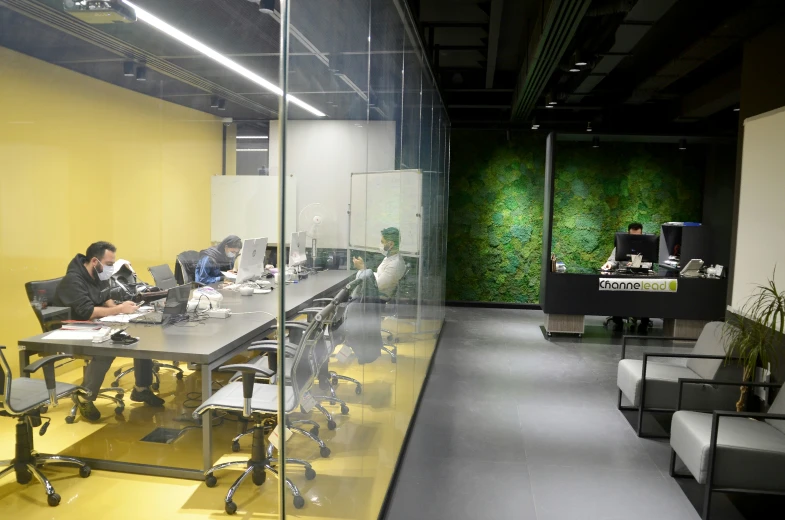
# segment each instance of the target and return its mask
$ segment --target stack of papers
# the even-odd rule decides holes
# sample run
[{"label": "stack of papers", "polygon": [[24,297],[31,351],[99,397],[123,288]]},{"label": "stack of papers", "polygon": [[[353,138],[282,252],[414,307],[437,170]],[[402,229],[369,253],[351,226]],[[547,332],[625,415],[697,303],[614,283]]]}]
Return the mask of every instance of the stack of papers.
[{"label": "stack of papers", "polygon": [[107,328],[100,328],[98,329],[87,329],[79,330],[59,329],[51,332],[44,337],[44,339],[51,340],[91,340],[95,337],[106,333]]}]

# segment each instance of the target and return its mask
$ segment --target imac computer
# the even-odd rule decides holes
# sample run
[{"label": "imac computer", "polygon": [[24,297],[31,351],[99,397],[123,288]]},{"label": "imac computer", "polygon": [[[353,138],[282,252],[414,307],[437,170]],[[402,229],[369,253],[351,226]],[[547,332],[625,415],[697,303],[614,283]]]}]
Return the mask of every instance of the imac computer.
[{"label": "imac computer", "polygon": [[621,262],[627,262],[631,260],[633,256],[638,255],[642,256],[641,262],[653,263],[658,261],[659,238],[657,235],[649,234],[633,234],[618,232],[615,239],[616,255],[615,260]]},{"label": "imac computer", "polygon": [[306,251],[306,243],[307,239],[305,231],[291,233],[292,234],[290,246],[288,266],[291,267],[300,266],[305,264],[307,260]]},{"label": "imac computer", "polygon": [[245,282],[261,278],[264,272],[264,267],[265,255],[268,239],[266,238],[258,238],[254,239],[244,239],[239,261],[239,266],[235,281],[236,284],[241,284]]}]

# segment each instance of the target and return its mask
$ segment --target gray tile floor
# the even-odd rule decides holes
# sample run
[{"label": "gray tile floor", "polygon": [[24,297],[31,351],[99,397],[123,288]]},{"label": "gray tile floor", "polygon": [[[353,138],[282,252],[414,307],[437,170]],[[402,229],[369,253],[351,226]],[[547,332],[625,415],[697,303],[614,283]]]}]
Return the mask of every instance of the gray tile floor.
[{"label": "gray tile floor", "polygon": [[[506,518],[520,520],[692,520],[700,518],[696,510],[702,498],[701,487],[690,480],[674,480],[668,476],[669,449],[667,441],[638,439],[625,416],[616,409],[616,376],[620,339],[601,334],[595,339],[566,337],[546,339],[540,328],[544,316],[538,311],[468,308],[447,308],[447,321],[386,518],[390,520],[449,520]],[[740,520],[744,519],[727,497],[715,495],[712,520]],[[600,327],[603,321],[595,318],[586,325]],[[630,348],[633,357],[642,352],[640,348]]]}]

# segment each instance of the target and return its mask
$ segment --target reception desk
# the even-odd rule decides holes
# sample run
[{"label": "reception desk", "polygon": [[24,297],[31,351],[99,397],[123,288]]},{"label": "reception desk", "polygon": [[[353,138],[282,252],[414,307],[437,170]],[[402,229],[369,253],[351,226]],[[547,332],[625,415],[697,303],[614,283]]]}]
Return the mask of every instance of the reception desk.
[{"label": "reception desk", "polygon": [[583,334],[585,315],[660,318],[664,320],[665,334],[680,337],[697,337],[706,322],[724,319],[726,304],[727,279],[679,277],[677,272],[664,270],[648,276],[563,273],[547,272],[541,293],[541,306],[546,315],[545,328],[548,335],[555,333]]}]

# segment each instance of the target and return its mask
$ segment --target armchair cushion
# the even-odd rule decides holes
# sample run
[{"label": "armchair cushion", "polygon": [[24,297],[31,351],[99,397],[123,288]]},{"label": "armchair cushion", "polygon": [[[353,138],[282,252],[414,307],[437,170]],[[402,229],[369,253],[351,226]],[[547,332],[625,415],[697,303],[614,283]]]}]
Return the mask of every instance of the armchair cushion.
[{"label": "armchair cushion", "polygon": [[[781,388],[777,396],[766,413],[779,414],[785,415],[785,389]],[[785,421],[772,419],[766,419],[766,422],[773,427],[785,434]]]},{"label": "armchair cushion", "polygon": [[[726,487],[785,491],[785,434],[763,421],[737,417],[721,417],[719,425],[713,484],[718,487]],[[712,414],[687,411],[678,411],[673,415],[670,443],[676,453],[699,483],[705,484],[708,476],[709,452],[711,438]]]},{"label": "armchair cushion", "polygon": [[[650,359],[647,363],[646,386],[646,408],[671,408],[676,409],[678,394],[678,378],[700,378],[697,374],[685,366],[655,361]],[[643,360],[623,359],[618,363],[617,378],[617,384],[623,395],[635,406],[640,406],[641,385],[643,369]]]},{"label": "armchair cushion", "polygon": [[[725,342],[722,336],[723,322],[711,322],[705,325],[692,351],[693,354],[717,355],[725,355],[726,351]],[[721,359],[689,359],[687,362],[687,367],[704,379],[714,379],[723,362]]]}]

